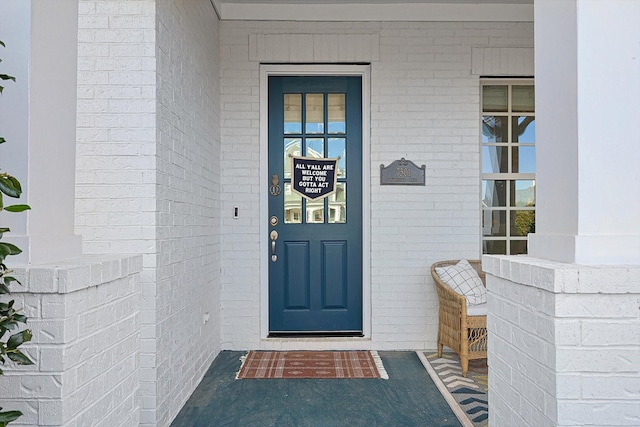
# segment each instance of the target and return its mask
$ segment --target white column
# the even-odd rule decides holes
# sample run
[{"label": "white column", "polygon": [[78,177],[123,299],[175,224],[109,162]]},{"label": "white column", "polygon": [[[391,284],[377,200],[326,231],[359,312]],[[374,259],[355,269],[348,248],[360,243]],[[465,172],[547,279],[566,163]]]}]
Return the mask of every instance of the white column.
[{"label": "white column", "polygon": [[14,243],[23,250],[23,254],[7,261],[14,263],[42,264],[81,256],[81,238],[74,234],[76,94],[77,90],[77,52],[78,0],[61,0],[53,2],[46,0],[3,0],[0,6],[0,38],[8,47],[0,51],[3,72],[16,76],[17,83],[7,82],[0,103],[0,134],[8,140],[0,148],[1,167],[21,181],[24,193],[21,202],[30,204],[33,210],[26,214],[2,214],[2,225],[6,224],[13,230],[2,239]]},{"label": "white column", "polygon": [[625,0],[535,0],[536,95],[537,133],[537,193],[536,234],[529,236],[529,254],[534,257],[569,263],[615,265],[640,263],[640,101],[640,2]]}]

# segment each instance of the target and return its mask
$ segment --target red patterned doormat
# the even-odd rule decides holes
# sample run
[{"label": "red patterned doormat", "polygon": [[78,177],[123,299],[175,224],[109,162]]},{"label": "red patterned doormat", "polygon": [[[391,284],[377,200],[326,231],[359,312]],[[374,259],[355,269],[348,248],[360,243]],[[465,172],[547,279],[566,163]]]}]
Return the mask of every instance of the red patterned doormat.
[{"label": "red patterned doormat", "polygon": [[378,353],[374,351],[250,351],[243,359],[242,366],[236,377],[240,379],[267,379],[280,378],[284,379],[301,378],[324,379],[375,378],[389,379]]}]

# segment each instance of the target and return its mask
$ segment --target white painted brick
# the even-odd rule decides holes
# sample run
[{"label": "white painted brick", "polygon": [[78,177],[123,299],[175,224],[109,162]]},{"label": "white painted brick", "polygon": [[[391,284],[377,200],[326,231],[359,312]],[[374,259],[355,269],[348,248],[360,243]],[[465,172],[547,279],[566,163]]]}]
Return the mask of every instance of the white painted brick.
[{"label": "white painted brick", "polygon": [[563,426],[576,426],[587,425],[608,426],[612,425],[627,426],[635,426],[640,425],[640,405],[634,402],[613,405],[609,402],[605,401],[576,401],[568,400],[558,402],[558,425]]},{"label": "white painted brick", "polygon": [[[485,270],[495,273],[504,278],[516,278],[522,282],[512,282],[489,275],[488,281],[490,292],[489,333],[492,338],[489,342],[490,386],[493,400],[500,403],[492,406],[490,421],[515,419],[516,414],[525,414],[526,425],[634,425],[640,418],[640,379],[640,333],[637,321],[630,312],[637,306],[638,296],[632,293],[621,293],[621,287],[616,283],[622,283],[633,269],[613,267],[596,267],[603,270],[596,273],[608,278],[612,285],[611,289],[600,287],[596,295],[589,286],[581,288],[577,279],[592,271],[593,267],[570,266],[521,257],[486,257]],[[504,301],[509,301],[521,307],[519,316],[506,316],[490,308]],[[513,383],[492,388],[492,378],[513,375],[512,363],[521,378]],[[520,331],[515,334],[505,335],[509,328],[496,326],[509,321]],[[540,338],[544,338],[542,351],[538,351],[525,341],[537,342]],[[519,392],[524,399],[520,402],[510,402],[511,394]],[[531,298],[536,293],[540,293],[543,298]],[[521,274],[531,268],[532,274]],[[549,332],[554,339],[549,342]]]}]

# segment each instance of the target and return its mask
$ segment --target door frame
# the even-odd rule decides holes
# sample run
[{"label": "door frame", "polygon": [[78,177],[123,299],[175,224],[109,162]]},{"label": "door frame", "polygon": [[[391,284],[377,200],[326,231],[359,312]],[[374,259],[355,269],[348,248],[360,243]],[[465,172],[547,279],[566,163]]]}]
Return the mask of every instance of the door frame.
[{"label": "door frame", "polygon": [[[267,340],[269,331],[269,240],[268,207],[269,187],[270,183],[268,169],[268,77],[286,75],[295,76],[360,76],[362,80],[362,229],[363,233],[362,250],[362,318],[363,334],[365,339],[371,339],[371,311],[370,248],[370,185],[371,181],[370,154],[370,65],[297,65],[285,64],[281,65],[261,64],[260,69],[260,210],[259,214],[260,228],[260,339]],[[352,338],[355,340],[363,338]]]}]

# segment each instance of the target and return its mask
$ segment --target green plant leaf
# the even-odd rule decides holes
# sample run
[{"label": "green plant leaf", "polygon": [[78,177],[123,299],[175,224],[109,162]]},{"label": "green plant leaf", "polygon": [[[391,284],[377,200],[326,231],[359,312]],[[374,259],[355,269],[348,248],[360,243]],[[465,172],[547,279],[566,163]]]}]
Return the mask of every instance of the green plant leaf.
[{"label": "green plant leaf", "polygon": [[31,209],[29,205],[23,204],[19,204],[17,205],[13,205],[7,206],[3,208],[5,211],[12,212],[22,212],[26,210],[30,210]]},{"label": "green plant leaf", "polygon": [[[15,410],[11,411],[0,412],[0,426],[5,427],[9,423],[16,420],[18,418],[24,414],[20,411]],[[2,409],[1,407],[0,410]]]},{"label": "green plant leaf", "polygon": [[0,282],[0,294],[10,294],[10,290],[9,289],[6,285],[5,283]]},{"label": "green plant leaf", "polygon": [[35,363],[29,359],[25,354],[18,350],[14,351],[16,352],[11,352],[7,353],[8,358],[14,362],[20,365],[32,365]]},{"label": "green plant leaf", "polygon": [[13,282],[14,282],[19,285],[23,285],[22,284],[19,280],[12,276],[8,276],[6,275],[1,278],[4,280],[4,284],[7,286],[8,286]]},{"label": "green plant leaf", "polygon": [[32,333],[28,328],[15,334],[11,335],[6,344],[8,349],[15,349],[24,343],[30,341],[32,338]]},{"label": "green plant leaf", "polygon": [[10,175],[7,175],[9,180],[10,180],[14,187],[16,189],[20,192],[18,193],[22,193],[22,190],[21,185],[17,178],[14,177]]},{"label": "green plant leaf", "polygon": [[16,189],[15,182],[14,183],[15,177],[12,181],[12,177],[6,174],[2,174],[0,177],[0,191],[5,194],[11,197],[18,198],[21,193],[21,189],[19,185]]},{"label": "green plant leaf", "polygon": [[[4,42],[0,40],[0,44],[2,47],[6,47]],[[0,406],[0,411],[2,409]]]},{"label": "green plant leaf", "polygon": [[16,80],[14,76],[12,76],[5,74],[0,74],[0,79],[3,80],[11,80],[15,82]]},{"label": "green plant leaf", "polygon": [[0,137],[0,144],[6,142],[6,139],[4,137]]},{"label": "green plant leaf", "polygon": [[14,315],[14,319],[18,322],[22,323],[26,323],[28,319],[27,316],[22,314],[17,313]]},{"label": "green plant leaf", "polygon": [[0,253],[6,253],[6,255],[17,255],[19,254],[23,251],[16,246],[10,243],[2,242],[0,242]]}]

